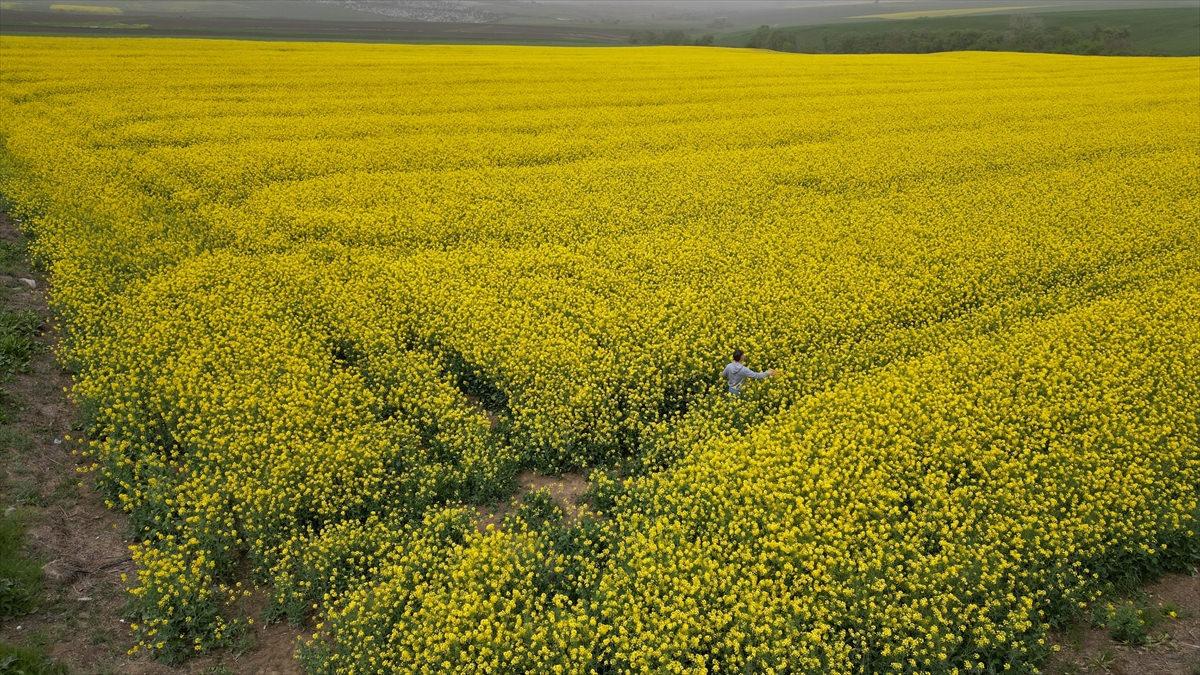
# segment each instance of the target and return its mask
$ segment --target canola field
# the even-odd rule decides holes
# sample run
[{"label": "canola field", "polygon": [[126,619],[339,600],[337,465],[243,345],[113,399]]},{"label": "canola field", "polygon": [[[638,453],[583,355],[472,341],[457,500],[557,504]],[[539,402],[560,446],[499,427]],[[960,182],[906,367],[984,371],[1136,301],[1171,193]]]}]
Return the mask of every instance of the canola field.
[{"label": "canola field", "polygon": [[[175,659],[230,643],[251,621],[288,620],[307,628],[296,655],[310,672],[1030,672],[1051,652],[1046,635],[1116,579],[1196,563],[1200,540],[1200,59],[957,53],[916,56],[810,56],[704,48],[538,48],[1,37],[0,42],[0,190],[49,273],[75,399],[90,425],[81,443],[112,506],[130,514],[138,574],[129,579],[137,651]],[[515,474],[586,471],[592,487],[576,518],[539,492],[522,498],[497,525],[480,515],[513,495]],[[750,366],[783,371],[731,400],[717,376],[735,346],[746,350]],[[265,614],[245,614],[251,587],[270,597]]]}]

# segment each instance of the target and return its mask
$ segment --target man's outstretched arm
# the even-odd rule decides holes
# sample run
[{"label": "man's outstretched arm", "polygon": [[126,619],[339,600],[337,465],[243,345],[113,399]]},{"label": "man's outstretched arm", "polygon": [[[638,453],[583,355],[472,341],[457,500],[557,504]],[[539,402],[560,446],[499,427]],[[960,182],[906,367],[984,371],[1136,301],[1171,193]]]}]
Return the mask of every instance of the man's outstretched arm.
[{"label": "man's outstretched arm", "polygon": [[773,376],[775,370],[769,370],[761,372],[753,370],[743,365],[740,372],[744,375],[754,379],[764,379]]}]

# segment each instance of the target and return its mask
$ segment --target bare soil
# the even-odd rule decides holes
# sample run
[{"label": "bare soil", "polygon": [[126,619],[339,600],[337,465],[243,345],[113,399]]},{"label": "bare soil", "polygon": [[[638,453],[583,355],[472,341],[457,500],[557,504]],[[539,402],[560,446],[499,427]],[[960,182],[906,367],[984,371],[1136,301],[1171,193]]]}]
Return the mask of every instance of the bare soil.
[{"label": "bare soil", "polygon": [[1125,645],[1115,640],[1106,630],[1081,623],[1053,640],[1062,650],[1049,661],[1047,672],[1060,674],[1161,675],[1200,675],[1200,573],[1189,575],[1177,574],[1165,576],[1143,588],[1151,606],[1178,607],[1177,617],[1164,619],[1162,623],[1151,628],[1149,644],[1144,646]]},{"label": "bare soil", "polygon": [[511,501],[503,501],[489,505],[475,507],[478,514],[477,526],[482,532],[490,525],[499,526],[505,516],[512,512],[514,502],[527,493],[544,488],[563,511],[566,522],[570,522],[578,518],[581,496],[589,489],[588,480],[580,473],[565,473],[558,475],[546,475],[527,470],[517,475],[518,489]]},{"label": "bare soil", "polygon": [[578,473],[566,473],[555,476],[549,476],[530,471],[519,474],[518,481],[522,493],[545,489],[564,512],[568,521],[574,520],[578,514],[580,497],[586,492],[589,486],[585,477]]}]

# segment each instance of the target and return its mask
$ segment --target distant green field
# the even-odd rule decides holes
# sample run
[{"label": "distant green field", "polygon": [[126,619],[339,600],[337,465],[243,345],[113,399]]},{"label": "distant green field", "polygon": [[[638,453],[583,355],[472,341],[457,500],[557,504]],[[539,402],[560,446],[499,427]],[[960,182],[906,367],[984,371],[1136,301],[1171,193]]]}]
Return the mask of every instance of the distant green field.
[{"label": "distant green field", "polygon": [[[1200,3],[1193,7],[1023,13],[998,13],[916,18],[904,20],[862,20],[810,26],[773,27],[773,32],[786,39],[784,50],[806,52],[893,51],[876,47],[890,45],[910,45],[915,41],[904,39],[915,35],[933,38],[964,34],[969,31],[1000,35],[1013,32],[1016,22],[1031,22],[1047,36],[1072,30],[1085,36],[1093,33],[1096,28],[1128,29],[1128,53],[1151,55],[1200,55]],[[755,31],[738,31],[717,36],[716,44],[727,46],[749,46]],[[1006,47],[1018,51],[1073,51],[1049,47],[1023,49]],[[901,48],[895,51],[913,51]]]},{"label": "distant green field", "polygon": [[1029,5],[1027,6],[994,6],[921,10],[894,12],[888,12],[848,17],[852,19],[875,19],[898,20],[908,20],[920,18],[962,16],[991,13],[1013,12],[1021,10],[1038,9],[1040,5]]}]

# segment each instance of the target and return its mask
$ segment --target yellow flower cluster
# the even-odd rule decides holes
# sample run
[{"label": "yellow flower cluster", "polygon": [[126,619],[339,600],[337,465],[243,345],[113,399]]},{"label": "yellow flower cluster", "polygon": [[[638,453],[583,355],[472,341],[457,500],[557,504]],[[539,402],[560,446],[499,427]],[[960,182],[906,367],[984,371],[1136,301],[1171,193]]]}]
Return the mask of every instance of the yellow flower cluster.
[{"label": "yellow flower cluster", "polygon": [[[244,572],[271,588],[271,615],[316,627],[299,656],[312,672],[712,672],[979,672],[1033,668],[1046,651],[1045,632],[1118,574],[1173,566],[1200,551],[1200,71],[1197,60],[994,54],[815,57],[740,50],[673,48],[589,49],[0,37],[0,193],[33,235],[64,330],[60,359],[76,373],[73,393],[90,420],[87,448],[112,505],[132,515],[138,648],[178,657],[234,637]],[[478,528],[471,506],[507,497],[521,468],[593,470],[592,508],[568,522],[545,494],[531,493],[498,528]],[[717,375],[735,346],[784,375],[727,397]]]}]

